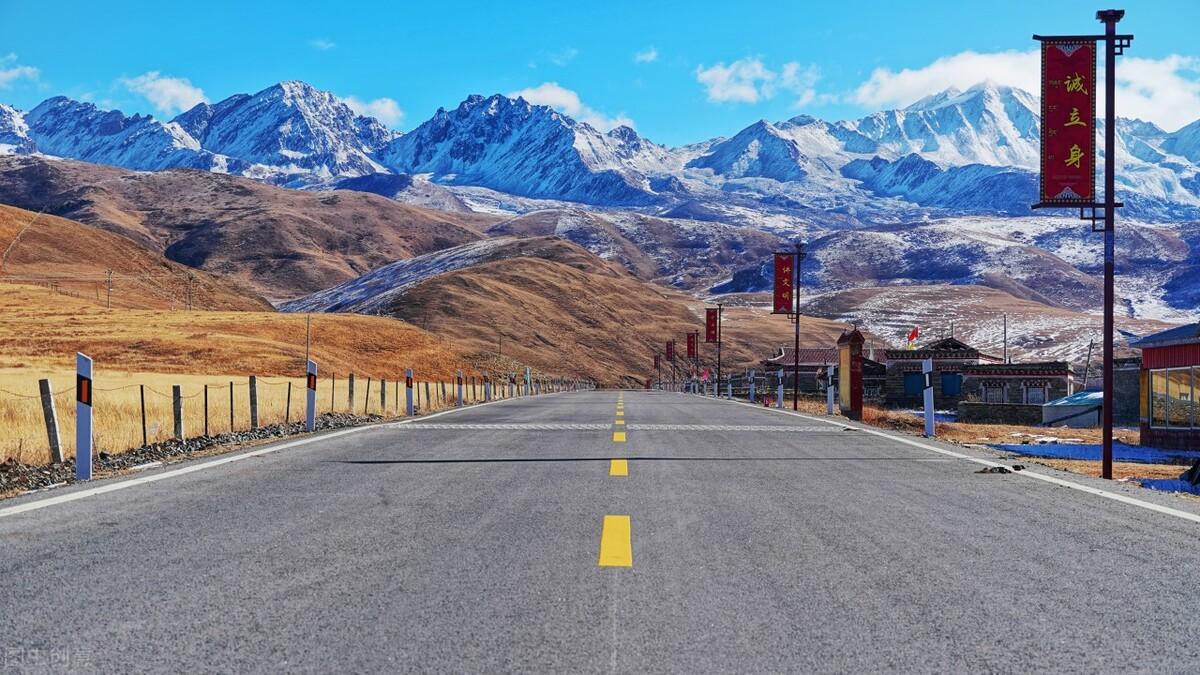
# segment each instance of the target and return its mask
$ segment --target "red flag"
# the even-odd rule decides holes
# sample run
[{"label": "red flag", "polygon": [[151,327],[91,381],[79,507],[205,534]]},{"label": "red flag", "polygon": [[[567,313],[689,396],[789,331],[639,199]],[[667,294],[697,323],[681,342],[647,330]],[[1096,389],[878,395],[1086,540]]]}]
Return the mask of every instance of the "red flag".
[{"label": "red flag", "polygon": [[716,343],[719,339],[719,317],[717,308],[706,308],[706,320],[705,343]]},{"label": "red flag", "polygon": [[794,312],[793,302],[794,298],[795,255],[791,253],[776,253],[774,259],[774,294],[773,313],[780,314],[789,314]]},{"label": "red flag", "polygon": [[914,342],[919,336],[919,327],[914,326],[910,332],[907,337],[907,342]]},{"label": "red flag", "polygon": [[698,334],[694,333],[689,333],[687,336],[687,357],[690,359],[697,359],[697,342]]},{"label": "red flag", "polygon": [[1044,205],[1066,205],[1089,204],[1095,202],[1096,76],[1096,43],[1092,40],[1058,38],[1042,40],[1041,159],[1040,202]]}]

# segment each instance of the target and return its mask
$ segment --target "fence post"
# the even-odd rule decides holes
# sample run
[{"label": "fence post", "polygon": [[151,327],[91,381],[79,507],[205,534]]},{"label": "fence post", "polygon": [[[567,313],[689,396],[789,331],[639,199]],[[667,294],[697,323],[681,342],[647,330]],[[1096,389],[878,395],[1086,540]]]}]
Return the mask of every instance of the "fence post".
[{"label": "fence post", "polygon": [[252,374],[249,379],[250,420],[251,430],[258,430],[259,424],[257,386],[257,377]]},{"label": "fence post", "polygon": [[229,383],[229,410],[230,432],[234,432],[235,428],[234,419],[234,384],[231,380]]},{"label": "fence post", "polygon": [[40,379],[39,384],[39,389],[51,456],[53,463],[59,464],[64,461],[62,453],[60,435],[54,402],[49,379]]},{"label": "fence post", "polygon": [[331,380],[330,399],[330,412],[334,412],[336,407],[335,397],[336,393],[335,388],[336,382],[336,378],[335,374],[331,373],[330,380]]},{"label": "fence post", "polygon": [[426,410],[433,410],[433,405],[431,397],[431,389],[429,381],[424,381],[424,406]]},{"label": "fence post", "polygon": [[81,353],[77,353],[76,426],[76,480],[90,480],[92,476],[93,430],[92,406],[93,400],[93,362],[91,358]]},{"label": "fence post", "polygon": [[316,399],[317,379],[317,363],[309,359],[306,364],[306,410],[305,427],[306,431],[311,432],[315,430]]},{"label": "fence post", "polygon": [[457,382],[457,394],[456,407],[464,407],[464,402],[463,398],[464,390],[463,375],[461,370],[458,370],[456,374]]},{"label": "fence post", "polygon": [[181,441],[185,440],[183,421],[183,401],[181,389],[181,385],[172,385],[173,434],[176,440]]},{"label": "fence post", "polygon": [[290,402],[292,390],[292,382],[289,380],[287,384],[287,391],[285,405],[285,428],[290,422]]},{"label": "fence post", "polygon": [[354,400],[355,378],[354,373],[350,373],[348,379],[348,410],[352,415],[354,408]]},{"label": "fence post", "polygon": [[207,438],[209,435],[209,404],[208,393],[209,385],[204,383],[203,390],[204,420],[203,435]]},{"label": "fence post", "polygon": [[141,424],[143,440],[143,446],[148,445],[147,427],[146,423],[145,404],[144,385],[139,385],[141,421]]},{"label": "fence post", "polygon": [[387,384],[385,378],[381,378],[380,383],[380,404],[381,414],[386,414],[386,396]]},{"label": "fence post", "polygon": [[405,372],[406,404],[406,416],[413,417],[414,413],[414,401],[413,372],[411,368],[407,368]]},{"label": "fence post", "polygon": [[369,408],[370,389],[372,378],[368,376],[365,395],[364,400],[364,411],[363,413],[364,417],[367,413]]}]

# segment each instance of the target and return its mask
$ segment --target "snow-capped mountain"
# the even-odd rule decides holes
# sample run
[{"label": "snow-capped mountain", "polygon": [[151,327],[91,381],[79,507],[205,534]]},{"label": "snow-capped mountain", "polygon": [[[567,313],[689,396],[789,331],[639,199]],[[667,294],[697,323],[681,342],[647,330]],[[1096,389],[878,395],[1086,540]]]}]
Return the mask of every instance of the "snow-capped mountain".
[{"label": "snow-capped mountain", "polygon": [[517,195],[611,205],[637,205],[650,203],[654,198],[644,171],[663,164],[667,151],[645,141],[631,129],[621,127],[604,134],[587,124],[576,121],[548,107],[498,95],[486,98],[473,94],[453,110],[439,109],[432,118],[393,142],[379,154],[382,162],[396,171],[420,174],[427,173],[446,183],[481,186]]},{"label": "snow-capped mountain", "polygon": [[35,145],[29,135],[28,127],[21,113],[8,105],[0,104],[0,155],[9,154],[28,154],[34,151]]},{"label": "snow-capped mountain", "polygon": [[356,115],[340,98],[299,81],[284,81],[252,95],[238,94],[214,104],[200,103],[172,121],[209,151],[237,158],[255,166],[251,177],[267,178],[276,183],[311,182],[338,177],[355,177],[387,170],[370,156],[399,135],[387,129],[376,120]]},{"label": "snow-capped mountain", "polygon": [[111,164],[138,170],[159,170],[171,168],[192,168],[225,172],[236,172],[246,167],[244,163],[204,150],[196,140],[175,123],[163,123],[148,115],[126,116],[118,110],[104,111],[90,103],[80,102],[59,96],[46,100],[24,115],[29,137],[35,145],[36,151],[49,155],[71,158],[96,163]]}]

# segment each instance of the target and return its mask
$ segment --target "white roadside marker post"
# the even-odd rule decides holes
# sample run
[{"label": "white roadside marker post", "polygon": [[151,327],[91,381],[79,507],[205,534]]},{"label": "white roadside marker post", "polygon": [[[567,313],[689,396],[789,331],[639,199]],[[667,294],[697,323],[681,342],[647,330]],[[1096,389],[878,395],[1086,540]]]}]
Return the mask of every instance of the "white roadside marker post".
[{"label": "white roadside marker post", "polygon": [[491,383],[491,379],[490,375],[485,375],[483,384],[484,396],[485,402],[491,402],[492,398]]},{"label": "white roadside marker post", "polygon": [[935,436],[934,406],[933,374],[933,362],[931,358],[923,360],[922,369],[924,377],[924,436],[931,438]]},{"label": "white roadside marker post", "polygon": [[780,409],[784,409],[784,399],[785,395],[784,390],[784,370],[780,369],[777,373],[778,380],[776,398],[776,407]]},{"label": "white roadside marker post", "polygon": [[406,416],[410,418],[414,416],[413,370],[409,367],[405,372],[406,404]]},{"label": "white roadside marker post", "polygon": [[834,412],[835,390],[834,384],[835,366],[828,366],[827,370],[826,393],[827,415],[833,416]]},{"label": "white roadside marker post", "polygon": [[732,400],[732,376],[728,376],[726,380],[726,399]]},{"label": "white roadside marker post", "polygon": [[529,397],[531,394],[531,369],[527,366],[525,370],[524,381],[524,396]]},{"label": "white roadside marker post", "polygon": [[456,407],[460,408],[464,406],[463,397],[463,389],[464,385],[463,374],[461,370],[458,370],[456,374],[457,382],[457,394]]},{"label": "white roadside marker post", "polygon": [[93,423],[92,399],[93,395],[93,362],[91,358],[81,353],[77,353],[76,427],[76,480],[83,481],[92,479]]},{"label": "white roadside marker post", "polygon": [[311,432],[315,430],[316,399],[317,381],[317,365],[313,360],[308,360],[306,371],[306,410],[305,427],[306,431]]},{"label": "white roadside marker post", "polygon": [[751,404],[756,403],[756,394],[755,371],[753,370],[748,371],[749,389],[748,397]]}]

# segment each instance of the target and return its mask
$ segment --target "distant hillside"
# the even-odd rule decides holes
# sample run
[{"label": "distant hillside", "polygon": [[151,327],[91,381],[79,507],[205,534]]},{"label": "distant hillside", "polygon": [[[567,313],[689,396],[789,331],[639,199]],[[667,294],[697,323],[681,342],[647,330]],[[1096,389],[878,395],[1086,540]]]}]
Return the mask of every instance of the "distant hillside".
[{"label": "distant hillside", "polygon": [[407,205],[375,195],[351,191],[320,193],[282,189],[243,178],[192,170],[139,173],[107,166],[32,157],[0,156],[0,202],[66,217],[120,234],[175,261],[243,282],[270,299],[285,299],[331,286],[393,260],[438,250],[482,238],[478,231],[498,218],[477,214],[447,213]]},{"label": "distant hillside", "polygon": [[48,288],[95,302],[108,301],[106,272],[112,271],[112,306],[119,308],[168,309],[185,307],[190,284],[192,306],[197,309],[262,311],[271,309],[270,304],[245,287],[205,272],[191,269],[144,248],[123,237],[67,219],[0,204],[0,283],[40,284]]}]

